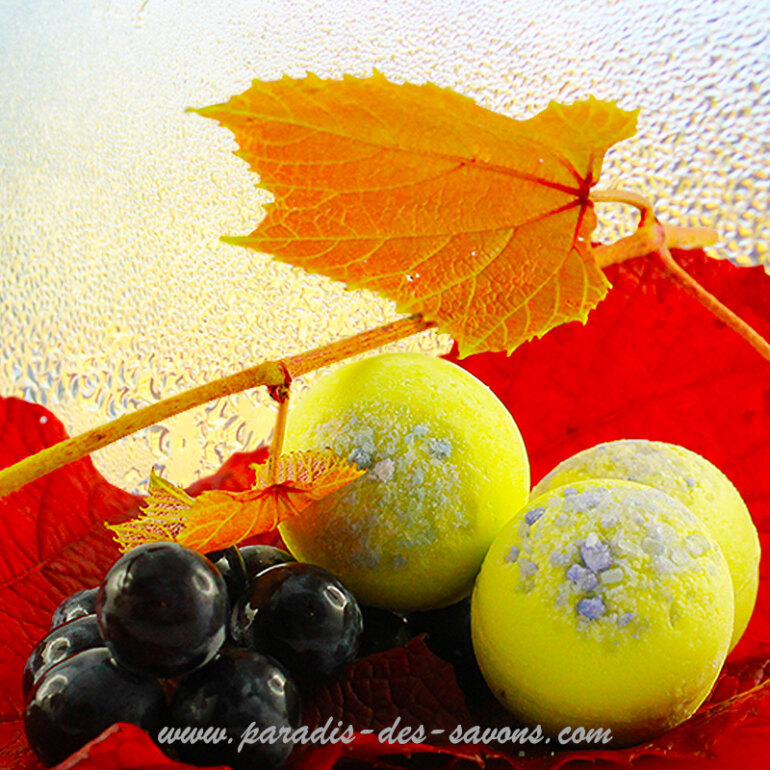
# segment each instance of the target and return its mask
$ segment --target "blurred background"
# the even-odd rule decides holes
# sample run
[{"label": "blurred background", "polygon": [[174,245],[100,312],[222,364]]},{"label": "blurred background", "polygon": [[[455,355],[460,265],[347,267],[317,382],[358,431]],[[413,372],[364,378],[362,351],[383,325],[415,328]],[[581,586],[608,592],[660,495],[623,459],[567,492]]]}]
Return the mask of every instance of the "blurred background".
[{"label": "blurred background", "polygon": [[[651,197],[663,222],[716,227],[721,239],[713,254],[742,264],[769,263],[770,14],[766,3],[588,0],[541,3],[524,0],[284,0],[0,0],[0,392],[46,405],[75,434],[151,402],[267,359],[293,354],[397,318],[392,303],[221,242],[219,236],[250,233],[258,224],[269,196],[253,187],[256,179],[235,156],[231,133],[184,109],[224,101],[252,82],[313,72],[322,77],[366,76],[376,67],[394,81],[434,82],[472,97],[483,106],[520,119],[541,111],[550,100],[568,102],[591,95],[641,110],[637,136],[609,152],[599,187],[624,187]],[[108,479],[130,491],[143,491],[153,465],[173,481],[185,485],[217,468],[233,451],[253,448],[269,437],[275,413],[267,394],[251,392],[211,403],[125,439],[93,456]],[[598,240],[614,239],[634,228],[635,215],[618,207],[601,206]],[[440,354],[451,346],[447,337],[426,333],[392,347]]]}]

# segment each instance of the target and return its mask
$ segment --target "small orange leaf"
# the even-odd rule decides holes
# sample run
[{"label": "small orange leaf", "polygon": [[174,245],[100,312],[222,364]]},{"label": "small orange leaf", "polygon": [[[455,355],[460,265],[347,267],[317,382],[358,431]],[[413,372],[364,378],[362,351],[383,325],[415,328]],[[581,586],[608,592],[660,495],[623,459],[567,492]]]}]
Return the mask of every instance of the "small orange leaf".
[{"label": "small orange leaf", "polygon": [[251,537],[271,531],[283,521],[299,513],[312,502],[340,488],[365,473],[327,449],[322,451],[304,451],[285,454],[278,459],[274,484],[269,482],[267,465],[252,466],[257,473],[253,489],[240,492],[216,490],[204,492],[193,498],[181,489],[152,473],[146,506],[140,516],[126,523],[108,527],[114,532],[123,552],[144,543],[162,540],[172,540],[202,553],[228,548]]},{"label": "small orange leaf", "polygon": [[113,532],[121,551],[125,552],[143,543],[162,541],[174,541],[184,525],[184,518],[186,513],[195,502],[195,498],[189,495],[185,491],[159,476],[153,469],[150,475],[148,495],[146,506],[138,516],[123,523],[115,525],[105,523],[105,527]]},{"label": "small orange leaf", "polygon": [[634,134],[636,114],[592,98],[569,106],[554,104],[528,121],[517,121],[482,108],[468,98],[434,85],[393,84],[377,72],[369,79],[322,80],[314,76],[263,83],[255,81],[249,90],[225,103],[197,111],[234,131],[242,156],[275,196],[264,221],[251,235],[227,241],[273,254],[275,258],[347,283],[348,287],[372,289],[396,301],[399,312],[421,314],[457,339],[461,357],[483,351],[511,351],[523,342],[569,320],[584,320],[610,288],[591,251],[590,240],[597,221],[588,195],[599,176],[603,155],[611,145]]}]

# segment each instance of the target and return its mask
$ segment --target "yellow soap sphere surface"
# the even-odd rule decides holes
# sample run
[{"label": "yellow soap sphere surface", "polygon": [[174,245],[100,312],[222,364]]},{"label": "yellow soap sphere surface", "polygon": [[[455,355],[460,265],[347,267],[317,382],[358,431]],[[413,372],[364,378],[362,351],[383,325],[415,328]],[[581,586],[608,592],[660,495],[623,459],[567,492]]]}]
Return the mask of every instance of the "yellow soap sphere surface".
[{"label": "yellow soap sphere surface", "polygon": [[529,465],[522,438],[508,410],[484,384],[453,363],[426,355],[406,353],[380,355],[351,363],[318,380],[289,413],[284,451],[328,448],[366,471],[364,475],[282,524],[280,531],[291,553],[299,560],[318,564],[338,576],[363,603],[392,610],[428,609],[450,604],[468,595],[488,547],[499,530],[525,504],[529,493]]},{"label": "yellow soap sphere surface", "polygon": [[621,440],[599,444],[568,458],[542,479],[533,491],[533,497],[559,486],[581,480],[607,478],[624,479],[660,489],[685,505],[699,518],[721,546],[730,570],[734,588],[735,620],[731,649],[737,644],[749,621],[755,605],[758,590],[760,547],[757,532],[745,503],[731,482],[717,467],[701,456],[681,446],[662,442],[642,440]]},{"label": "yellow soap sphere surface", "polygon": [[474,589],[471,612],[473,645],[480,668],[496,697],[524,723],[541,725],[546,734],[557,735],[565,728],[610,729],[613,747],[646,741],[687,719],[707,697],[726,656],[733,625],[733,593],[728,567],[718,544],[687,508],[661,491],[628,481],[581,482],[549,492],[530,502],[497,536],[485,559]]}]

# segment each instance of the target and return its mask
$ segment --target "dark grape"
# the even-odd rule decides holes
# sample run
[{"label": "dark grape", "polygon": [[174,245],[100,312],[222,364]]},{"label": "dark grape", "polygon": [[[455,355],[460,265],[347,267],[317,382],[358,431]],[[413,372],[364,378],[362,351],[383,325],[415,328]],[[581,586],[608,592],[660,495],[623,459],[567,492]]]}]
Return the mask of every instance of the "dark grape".
[{"label": "dark grape", "polygon": [[237,602],[258,574],[268,568],[275,565],[294,561],[293,557],[287,552],[272,546],[264,545],[253,545],[240,548],[233,547],[205,554],[214,564],[222,575],[227,586],[228,595],[232,607]]},{"label": "dark grape", "polygon": [[183,675],[205,664],[217,653],[225,639],[228,600],[224,580],[211,562],[200,554],[174,543],[163,542],[140,546],[127,553],[113,565],[99,591],[96,612],[102,635],[109,650],[120,664],[132,670],[167,678]]},{"label": "dark grape", "polygon": [[226,584],[228,596],[232,605],[238,600],[245,590],[247,585],[247,575],[244,560],[239,549],[234,546],[226,549],[207,553],[206,557],[211,561],[221,574]]},{"label": "dark grape", "polygon": [[98,588],[90,588],[77,591],[63,600],[53,613],[51,625],[51,629],[77,618],[95,613],[95,604],[98,591]]},{"label": "dark grape", "polygon": [[156,679],[141,677],[117,666],[105,648],[83,651],[58,664],[43,675],[31,692],[25,715],[25,731],[31,747],[46,765],[51,766],[60,762],[115,722],[134,723],[154,736],[168,718],[163,690]]},{"label": "dark grape", "polygon": [[291,563],[296,560],[287,552],[279,548],[267,545],[253,545],[240,548],[240,552],[243,558],[246,570],[247,580],[250,583],[262,572],[270,567],[285,563]]},{"label": "dark grape", "polygon": [[54,665],[75,654],[84,650],[104,646],[97,622],[96,616],[92,614],[77,618],[67,623],[58,626],[48,633],[34,648],[27,661],[24,669],[22,686],[25,700],[32,687],[43,674]]},{"label": "dark grape", "polygon": [[[236,594],[230,593],[231,604],[230,617],[232,617],[233,609],[248,590],[258,574],[270,567],[287,562],[294,561],[290,554],[273,546],[265,545],[252,545],[242,547],[237,550],[244,569],[244,580],[241,590]],[[228,623],[228,642],[238,646],[240,642],[232,637],[232,623]]]},{"label": "dark grape", "polygon": [[320,679],[334,676],[355,659],[362,631],[362,616],[356,600],[337,578],[319,567],[309,564],[291,563],[274,566],[261,573],[234,610],[232,625],[233,637],[239,644],[275,657],[298,679]]},{"label": "dark grape", "polygon": [[360,605],[363,619],[363,629],[358,656],[362,657],[405,645],[412,636],[409,631],[406,619],[400,614],[368,606]]},{"label": "dark grape", "polygon": [[[296,686],[283,668],[273,660],[252,651],[231,648],[225,650],[211,663],[181,680],[171,703],[171,723],[180,728],[225,728],[216,743],[197,741],[193,743],[174,742],[171,746],[182,761],[198,765],[227,765],[235,770],[274,769],[283,763],[293,749],[293,742],[276,739],[281,736],[280,730],[293,731],[299,726],[301,719],[300,699]],[[251,737],[256,729],[266,737],[265,729],[275,731],[275,741],[246,743],[238,750],[251,725]]]}]

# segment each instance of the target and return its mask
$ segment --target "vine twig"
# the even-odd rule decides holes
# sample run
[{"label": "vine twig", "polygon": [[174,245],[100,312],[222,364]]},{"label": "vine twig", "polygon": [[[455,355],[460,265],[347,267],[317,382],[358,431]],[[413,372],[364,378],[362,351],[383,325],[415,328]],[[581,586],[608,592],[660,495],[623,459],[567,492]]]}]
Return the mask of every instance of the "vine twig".
[{"label": "vine twig", "polygon": [[643,196],[634,192],[629,190],[617,189],[601,190],[593,189],[590,193],[590,198],[594,203],[601,202],[621,203],[633,206],[639,210],[642,215],[651,214],[653,210],[652,203]]},{"label": "vine twig", "polygon": [[435,324],[413,315],[342,340],[278,361],[268,361],[153,404],[47,448],[0,471],[0,497],[11,493],[46,474],[64,466],[139,430],[215,399],[264,385],[275,387],[286,385],[289,379],[432,328]]}]

